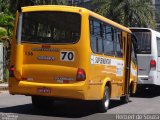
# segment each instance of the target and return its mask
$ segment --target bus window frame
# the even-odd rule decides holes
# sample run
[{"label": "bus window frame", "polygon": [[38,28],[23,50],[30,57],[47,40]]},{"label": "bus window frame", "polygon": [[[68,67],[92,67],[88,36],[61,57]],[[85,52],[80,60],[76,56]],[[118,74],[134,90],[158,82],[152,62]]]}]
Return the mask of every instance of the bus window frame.
[{"label": "bus window frame", "polygon": [[[90,40],[89,38],[90,42],[90,46],[91,50],[93,53],[103,55],[104,53],[104,45],[103,44],[104,44],[103,40],[104,42],[103,37],[104,36],[101,36],[101,35],[102,35],[104,34],[101,34],[101,32],[103,30],[98,31],[100,32],[100,34],[101,39],[102,37],[102,50],[103,50],[101,54],[101,52],[97,52],[97,48],[96,47],[96,52],[94,51],[91,45],[91,31],[90,27],[91,29],[90,24],[91,26],[90,22],[92,19],[93,26],[92,27],[93,35],[95,36],[96,38],[96,42],[97,42],[97,38],[100,38],[98,37],[96,37],[97,36],[93,33],[95,33],[94,28],[94,21],[98,22],[100,26],[102,26],[100,24],[104,25],[102,24],[103,22],[102,21],[91,16],[89,16],[89,21],[88,19],[89,25],[89,36]],[[102,28],[103,28],[104,27],[102,27]],[[97,46],[97,45],[96,44],[96,46]],[[101,27],[100,27],[100,28],[101,28]]]},{"label": "bus window frame", "polygon": [[[118,56],[117,53],[117,47],[114,46],[118,45],[115,43],[117,43],[117,38],[116,38],[115,37],[114,33],[121,32],[121,40],[122,38],[122,32],[124,31],[114,26],[110,25],[110,24],[96,18],[92,16],[89,16],[89,21],[88,19],[89,23],[89,31],[90,45],[91,50],[93,53],[107,56],[115,57],[120,58],[124,58],[124,51],[123,46],[121,49],[123,50],[122,55],[123,56]],[[100,36],[101,35],[103,47],[102,45],[103,52],[102,53],[98,52],[95,52],[92,47],[91,42],[91,35],[95,36],[94,33],[91,33],[94,32],[94,20],[95,21],[100,23],[100,27],[101,27],[101,25],[103,30],[100,29],[100,34],[101,32]],[[104,33],[105,34],[104,32],[106,31],[106,27],[103,26],[107,26],[111,27],[112,35],[113,46],[113,50],[114,54],[104,53],[104,35],[105,37]],[[93,25],[92,28],[91,26],[90,28],[91,24],[90,21],[92,21]],[[122,43],[122,47],[124,43],[123,44],[123,40],[121,41]],[[91,27],[92,29],[92,30],[91,32]],[[120,41],[119,44],[121,44]],[[115,42],[115,38],[116,39],[116,40]],[[116,32],[115,31],[116,29]],[[121,48],[121,45],[120,46]]]},{"label": "bus window frame", "polygon": [[[133,34],[137,41],[137,49],[136,54],[141,54],[145,55],[148,54],[152,54],[152,31],[148,29],[131,29],[131,30]],[[150,51],[146,53],[142,53],[141,50],[139,53],[138,44],[139,46],[138,41],[138,39],[134,34],[135,33],[137,32],[141,33],[139,32],[150,32]]]},{"label": "bus window frame", "polygon": [[[117,35],[115,39],[116,39],[115,44],[115,57],[120,58],[124,58],[124,50],[123,46],[124,48],[123,44],[124,44],[122,37],[122,33],[123,31],[122,30],[115,27],[116,29],[116,33],[115,31],[116,35]],[[119,40],[119,45],[121,50],[123,51],[122,54],[122,56],[117,55],[117,51],[118,53],[117,48],[117,42],[118,44],[117,40]],[[121,37],[117,39],[117,36],[119,37],[117,33],[120,32],[120,35]],[[120,40],[118,39],[122,39]]]},{"label": "bus window frame", "polygon": [[[79,40],[78,38],[75,42],[69,43],[40,43],[36,42],[38,43],[30,42],[22,42],[22,32],[23,18],[23,13],[39,12],[42,12],[40,11],[28,11],[26,12],[18,12],[19,15],[18,16],[17,24],[16,33],[16,40],[17,44],[38,44],[53,45],[69,45],[76,44],[81,40],[82,34],[82,27],[83,27],[82,23],[83,19],[82,21],[83,18],[81,14],[76,12],[69,12],[67,13],[71,13],[78,14],[80,17],[80,23],[81,21],[80,26],[80,31],[79,35],[80,33]],[[55,11],[47,11],[50,12],[57,12]],[[62,12],[66,12],[64,11],[59,11]]]},{"label": "bus window frame", "polygon": [[20,12],[18,14],[17,26],[16,31],[16,43],[19,44],[21,43],[22,31],[22,26],[23,22],[22,17],[23,19],[23,14],[24,13]]}]

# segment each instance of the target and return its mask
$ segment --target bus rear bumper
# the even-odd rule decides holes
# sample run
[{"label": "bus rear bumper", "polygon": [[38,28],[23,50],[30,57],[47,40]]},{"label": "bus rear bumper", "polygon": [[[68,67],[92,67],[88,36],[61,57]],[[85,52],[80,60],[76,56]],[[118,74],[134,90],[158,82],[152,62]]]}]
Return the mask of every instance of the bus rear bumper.
[{"label": "bus rear bumper", "polygon": [[40,83],[24,81],[19,81],[15,79],[11,79],[13,80],[9,80],[9,90],[10,94],[16,94],[32,96],[44,96],[60,98],[78,99],[84,100],[86,99],[85,94],[84,85],[85,87],[85,82],[78,83],[72,84],[58,84]]},{"label": "bus rear bumper", "polygon": [[137,83],[140,84],[154,84],[154,77],[152,76],[138,76],[138,80]]}]

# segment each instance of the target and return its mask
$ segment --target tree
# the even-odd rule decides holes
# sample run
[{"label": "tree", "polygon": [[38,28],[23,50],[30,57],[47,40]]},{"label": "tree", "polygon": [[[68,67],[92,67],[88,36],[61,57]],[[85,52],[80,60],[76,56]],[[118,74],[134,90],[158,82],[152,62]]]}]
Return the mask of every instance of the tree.
[{"label": "tree", "polygon": [[15,13],[19,4],[21,4],[23,7],[24,3],[26,5],[32,5],[30,4],[34,5],[32,4],[39,5],[68,5],[68,1],[66,0],[10,0],[10,4],[9,2],[10,6],[10,11],[13,13]]},{"label": "tree", "polygon": [[1,12],[8,13],[9,12],[9,8],[8,10],[9,7],[9,3],[8,5],[9,1],[10,0],[0,0],[0,14]]},{"label": "tree", "polygon": [[105,16],[110,19],[126,26],[131,27],[137,26],[142,27],[150,27],[155,28],[155,22],[153,19],[153,9],[151,5],[152,4],[152,0],[93,0],[93,4],[96,4],[95,8],[95,12],[97,12],[102,15]]},{"label": "tree", "polygon": [[14,19],[13,15],[10,11],[9,6],[10,5],[9,2],[11,0],[0,0],[0,42],[3,43],[3,49],[4,47],[3,51],[4,49],[3,54],[4,52],[3,56],[4,60],[3,67],[4,65],[3,74],[4,72],[3,80],[7,81],[9,76],[8,73],[8,68],[7,68],[9,64],[10,50],[10,44],[13,31],[13,28],[14,24],[13,26]]}]

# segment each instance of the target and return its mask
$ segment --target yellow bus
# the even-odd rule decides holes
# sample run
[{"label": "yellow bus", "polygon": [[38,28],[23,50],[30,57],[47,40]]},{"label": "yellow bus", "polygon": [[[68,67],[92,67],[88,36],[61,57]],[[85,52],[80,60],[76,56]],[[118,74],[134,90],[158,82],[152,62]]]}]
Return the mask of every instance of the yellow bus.
[{"label": "yellow bus", "polygon": [[11,50],[10,74],[9,85],[9,90],[10,94],[18,94],[27,95],[32,97],[32,102],[35,107],[47,106],[52,104],[55,98],[90,100],[94,101],[99,111],[103,112],[107,111],[109,104],[111,98],[120,97],[123,102],[128,102],[129,94],[131,93],[135,93],[137,80],[137,68],[135,50],[135,40],[130,30],[127,28],[110,20],[84,8],[67,6],[41,5],[39,6],[30,6],[22,7],[20,11],[17,11],[14,33]]}]

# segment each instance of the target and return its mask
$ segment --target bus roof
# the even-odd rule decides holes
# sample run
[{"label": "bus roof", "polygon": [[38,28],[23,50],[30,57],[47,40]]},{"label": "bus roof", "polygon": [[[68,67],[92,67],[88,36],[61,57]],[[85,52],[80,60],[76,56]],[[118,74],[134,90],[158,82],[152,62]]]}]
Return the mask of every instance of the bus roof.
[{"label": "bus roof", "polygon": [[155,30],[151,28],[138,27],[132,27],[128,28],[132,31],[133,30],[148,30],[155,33],[159,34],[160,32]]},{"label": "bus roof", "polygon": [[89,10],[88,10],[91,16],[98,18],[103,21],[110,24],[111,25],[125,31],[129,33],[131,33],[130,29],[113,21],[98,14]]},{"label": "bus roof", "polygon": [[101,20],[102,21],[103,21],[110,24],[111,25],[115,27],[125,31],[129,33],[131,33],[130,29],[113,21],[104,17],[100,15],[85,8],[79,7],[68,6],[62,5],[37,5],[35,6],[30,6],[22,7],[22,12],[26,12],[37,11],[54,11],[52,10],[57,11],[65,11],[72,12],[83,13],[87,13],[91,16]]}]

